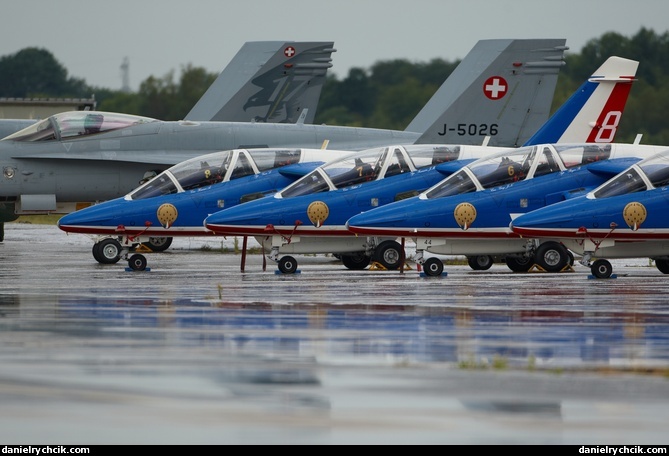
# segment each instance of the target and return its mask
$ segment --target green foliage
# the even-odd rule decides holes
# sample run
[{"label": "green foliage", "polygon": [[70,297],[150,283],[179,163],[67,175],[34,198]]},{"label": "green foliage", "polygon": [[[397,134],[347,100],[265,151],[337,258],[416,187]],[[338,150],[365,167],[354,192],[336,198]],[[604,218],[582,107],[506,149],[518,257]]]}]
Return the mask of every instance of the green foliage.
[{"label": "green foliage", "polygon": [[12,55],[0,57],[0,85],[1,89],[0,96],[25,98],[34,97],[62,97],[85,98],[90,96],[89,89],[83,80],[74,78],[68,78],[67,71],[53,56],[50,52],[45,49],[30,47],[19,51]]},{"label": "green foliage", "polygon": [[[96,97],[99,110],[131,113],[166,120],[181,120],[212,83],[218,75],[190,65],[181,68],[178,78],[173,70],[162,77],[152,76],[143,81],[137,93],[127,93],[87,85],[84,80],[69,77],[66,69],[46,49],[26,48],[12,55],[0,57],[0,97]],[[368,68],[352,68],[342,80],[333,75],[329,75],[324,86],[315,120],[317,124],[370,127],[403,130],[460,62],[449,62],[436,58],[428,62],[412,62],[402,59],[375,62]],[[640,61],[636,82],[632,89],[616,140],[622,142],[632,142],[637,134],[643,134],[642,142],[646,144],[669,144],[669,126],[666,121],[669,102],[669,31],[661,34],[642,27],[634,36],[626,37],[615,32],[609,32],[591,40],[579,51],[571,50],[566,53],[566,65],[561,69],[553,102],[553,112],[576,90],[589,75],[611,55],[615,55]]]}]

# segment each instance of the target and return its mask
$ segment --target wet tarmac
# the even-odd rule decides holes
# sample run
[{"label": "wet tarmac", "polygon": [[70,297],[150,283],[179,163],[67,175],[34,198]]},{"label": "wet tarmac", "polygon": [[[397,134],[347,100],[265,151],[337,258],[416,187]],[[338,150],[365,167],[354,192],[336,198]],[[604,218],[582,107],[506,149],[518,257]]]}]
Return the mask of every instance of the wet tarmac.
[{"label": "wet tarmac", "polygon": [[590,279],[588,269],[576,264],[573,272],[516,274],[499,264],[486,271],[472,271],[467,265],[446,265],[444,277],[424,277],[412,262],[404,272],[379,270],[349,271],[330,255],[298,256],[300,274],[280,275],[257,254],[249,254],[242,273],[234,239],[179,238],[167,252],[147,255],[150,271],[130,272],[123,263],[100,265],[91,257],[91,241],[83,235],[67,235],[53,226],[13,223],[5,226],[5,241],[0,246],[2,281],[0,292],[0,442],[7,445],[68,444],[492,444],[665,445],[669,442],[669,279],[645,260],[613,260],[616,279]]}]

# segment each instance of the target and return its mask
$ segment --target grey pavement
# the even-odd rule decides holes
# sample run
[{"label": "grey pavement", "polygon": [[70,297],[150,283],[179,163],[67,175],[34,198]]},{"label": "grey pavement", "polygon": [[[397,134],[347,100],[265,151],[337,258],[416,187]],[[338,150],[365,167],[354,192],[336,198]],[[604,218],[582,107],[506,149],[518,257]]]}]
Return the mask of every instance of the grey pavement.
[{"label": "grey pavement", "polygon": [[489,444],[666,445],[669,417],[669,280],[645,259],[613,261],[617,279],[592,280],[587,269],[577,265],[573,272],[516,274],[499,264],[486,271],[471,271],[467,265],[447,265],[444,277],[424,277],[412,263],[406,271],[348,271],[331,255],[299,256],[300,274],[280,275],[257,254],[249,254],[242,273],[239,254],[221,252],[234,250],[235,239],[197,238],[178,239],[167,252],[147,255],[150,271],[127,271],[124,264],[98,265],[91,255],[92,241],[81,235],[66,235],[53,226],[7,223],[4,242],[0,246],[2,278],[0,293],[0,440],[5,445],[70,444]]}]

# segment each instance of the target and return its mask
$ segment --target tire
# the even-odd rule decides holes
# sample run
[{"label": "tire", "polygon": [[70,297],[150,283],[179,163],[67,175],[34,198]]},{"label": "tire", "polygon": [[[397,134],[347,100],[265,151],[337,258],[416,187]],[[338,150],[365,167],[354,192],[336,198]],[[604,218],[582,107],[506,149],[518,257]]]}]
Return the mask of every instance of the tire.
[{"label": "tire", "polygon": [[598,278],[603,279],[609,278],[612,274],[612,266],[610,262],[603,259],[599,259],[594,262],[591,266],[591,271],[593,275]]},{"label": "tire", "polygon": [[370,257],[361,252],[356,254],[344,255],[340,255],[340,259],[345,267],[351,270],[362,270],[369,266],[371,259]]},{"label": "tire", "polygon": [[129,268],[135,271],[144,271],[147,265],[147,261],[145,257],[140,254],[134,254],[129,258],[128,262]]},{"label": "tire", "polygon": [[471,269],[476,270],[487,270],[491,268],[494,262],[493,256],[481,255],[476,256],[467,256],[468,263]]},{"label": "tire", "polygon": [[154,252],[161,252],[167,250],[171,246],[173,239],[172,237],[150,237],[148,242],[142,243]]},{"label": "tire", "polygon": [[287,274],[292,274],[296,272],[297,268],[297,262],[295,258],[291,256],[284,256],[279,260],[278,264],[278,268],[282,273]]},{"label": "tire", "polygon": [[429,276],[440,276],[443,272],[444,266],[442,261],[437,258],[431,257],[426,260],[423,264],[423,269],[425,274]]},{"label": "tire", "polygon": [[516,272],[528,272],[534,263],[533,259],[529,258],[521,257],[506,257],[505,262],[507,266],[511,271]]},{"label": "tire", "polygon": [[375,260],[388,270],[398,270],[404,257],[404,253],[402,250],[401,244],[395,241],[384,241],[375,248],[374,255]]},{"label": "tire", "polygon": [[657,269],[664,274],[669,274],[669,260],[663,259],[655,259],[655,264]]},{"label": "tire", "polygon": [[101,264],[116,264],[120,259],[120,254],[122,249],[119,241],[112,238],[106,238],[94,245],[92,250],[94,258]]},{"label": "tire", "polygon": [[560,272],[566,267],[569,262],[569,252],[561,243],[550,241],[540,244],[535,254],[535,263],[546,271],[549,272]]}]

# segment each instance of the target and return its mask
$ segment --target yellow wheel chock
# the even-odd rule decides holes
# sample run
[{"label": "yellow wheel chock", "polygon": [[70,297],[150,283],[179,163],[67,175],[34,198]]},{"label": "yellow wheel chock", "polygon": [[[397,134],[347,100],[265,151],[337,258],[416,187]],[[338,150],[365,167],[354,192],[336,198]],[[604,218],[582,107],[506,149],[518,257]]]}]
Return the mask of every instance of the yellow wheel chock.
[{"label": "yellow wheel chock", "polygon": [[[531,272],[539,272],[544,273],[548,272],[543,268],[535,263],[535,264],[532,265],[528,271],[528,273]],[[558,272],[574,272],[574,271],[573,267],[569,264],[568,264]]]},{"label": "yellow wheel chock", "polygon": [[[369,270],[388,270],[387,268],[380,263],[376,261],[373,261],[370,266]],[[411,270],[413,269],[409,264],[405,262],[404,266],[404,270]]]}]

